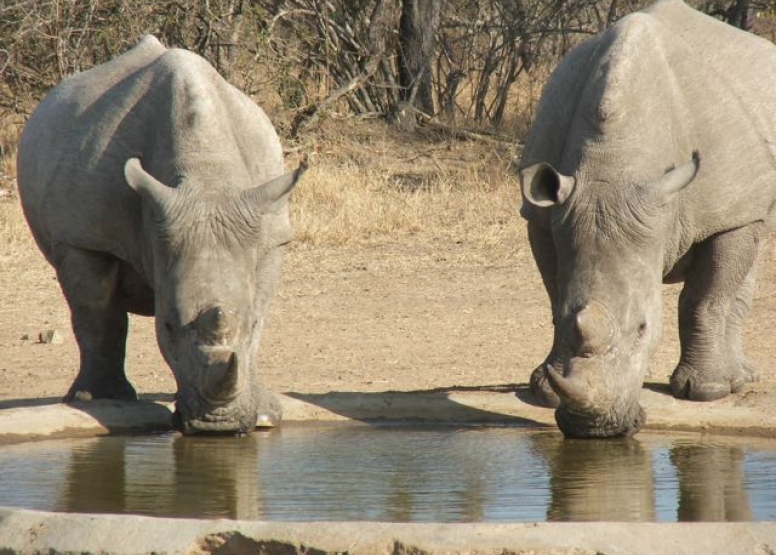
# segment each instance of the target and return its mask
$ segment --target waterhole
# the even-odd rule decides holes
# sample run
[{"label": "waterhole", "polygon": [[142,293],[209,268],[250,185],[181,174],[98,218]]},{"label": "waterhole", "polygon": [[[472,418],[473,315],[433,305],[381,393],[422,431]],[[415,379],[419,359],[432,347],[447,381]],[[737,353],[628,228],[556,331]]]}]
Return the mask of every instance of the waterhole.
[{"label": "waterhole", "polygon": [[574,521],[776,521],[776,440],[742,440],[690,435],[675,437],[644,433],[631,440],[564,440],[558,432],[506,427],[437,427],[348,425],[287,426],[245,437],[184,437],[173,435],[61,440],[2,447],[0,453],[0,505],[50,511],[133,514],[172,517],[255,519],[285,521],[499,522]]}]

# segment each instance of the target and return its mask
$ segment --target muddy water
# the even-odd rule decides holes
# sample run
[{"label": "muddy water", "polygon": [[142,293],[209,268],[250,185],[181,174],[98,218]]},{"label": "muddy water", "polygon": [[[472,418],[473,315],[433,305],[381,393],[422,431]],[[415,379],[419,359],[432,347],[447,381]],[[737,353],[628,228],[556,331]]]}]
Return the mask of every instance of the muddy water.
[{"label": "muddy water", "polygon": [[466,522],[597,521],[776,521],[776,440],[751,442],[691,435],[672,437],[642,433],[631,441],[564,441],[556,431],[534,431],[518,428],[443,428],[348,425],[288,426],[243,438],[182,437],[173,435],[53,441],[0,448],[0,505],[55,511],[140,514],[157,516],[278,520],[344,520]]}]

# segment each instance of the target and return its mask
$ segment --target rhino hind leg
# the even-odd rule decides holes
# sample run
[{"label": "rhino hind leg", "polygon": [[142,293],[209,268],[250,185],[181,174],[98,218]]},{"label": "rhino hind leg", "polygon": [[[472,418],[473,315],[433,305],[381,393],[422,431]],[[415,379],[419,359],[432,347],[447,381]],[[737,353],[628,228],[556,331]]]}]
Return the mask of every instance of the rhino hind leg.
[{"label": "rhino hind leg", "polygon": [[126,311],[122,307],[117,294],[117,287],[119,280],[119,264],[116,259],[99,253],[67,247],[60,254],[56,267],[58,279],[70,309],[72,326],[80,351],[80,368],[77,376],[63,400],[67,402],[78,400],[89,400],[102,398],[136,400],[137,396],[134,388],[125,376],[124,365],[128,319]]},{"label": "rhino hind leg", "polygon": [[755,284],[756,264],[759,247],[760,225],[750,225],[713,236],[697,246],[679,301],[679,326],[681,349],[681,358],[670,379],[672,392],[675,397],[701,401],[717,400],[742,389],[745,383],[757,379],[757,372],[744,355],[741,340],[743,324],[751,303]]}]

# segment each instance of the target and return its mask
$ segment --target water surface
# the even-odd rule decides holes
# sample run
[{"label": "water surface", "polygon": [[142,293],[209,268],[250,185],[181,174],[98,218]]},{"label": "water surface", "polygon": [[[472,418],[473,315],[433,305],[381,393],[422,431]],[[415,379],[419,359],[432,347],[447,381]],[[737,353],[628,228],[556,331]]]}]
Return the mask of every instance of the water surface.
[{"label": "water surface", "polygon": [[175,517],[256,519],[282,521],[509,522],[560,521],[776,521],[776,441],[709,438],[693,435],[674,437],[643,433],[630,440],[564,440],[557,431],[538,431],[507,427],[462,427],[373,426],[347,425],[286,426],[246,437],[183,437],[175,435],[48,441],[0,448],[0,505],[52,511],[133,514]]}]

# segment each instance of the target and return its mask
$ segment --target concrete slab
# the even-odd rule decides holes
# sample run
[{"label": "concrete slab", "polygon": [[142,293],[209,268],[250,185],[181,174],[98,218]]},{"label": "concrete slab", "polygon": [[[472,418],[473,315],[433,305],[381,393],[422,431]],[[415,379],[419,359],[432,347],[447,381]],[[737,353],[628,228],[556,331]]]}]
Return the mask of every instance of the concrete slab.
[{"label": "concrete slab", "polygon": [[[418,421],[448,423],[508,423],[527,426],[554,427],[554,410],[533,405],[525,387],[515,390],[440,390],[416,392],[333,392],[325,394],[288,393],[280,396],[285,422],[321,421]],[[172,429],[173,404],[153,401],[127,402],[101,400],[67,405],[59,403],[0,409],[0,444],[60,437],[72,437],[118,433],[160,431]],[[771,410],[769,400],[776,397],[776,383],[756,384],[745,392],[713,403],[700,403],[676,400],[657,385],[643,389],[641,401],[648,414],[646,430],[698,431],[731,435],[776,437],[776,411]]]},{"label": "concrete slab", "polygon": [[219,554],[302,555],[458,555],[736,555],[772,555],[776,546],[776,523],[750,524],[627,524],[605,523],[465,524],[325,523],[274,523],[219,520],[213,521],[153,518],[130,516],[69,515],[0,509],[0,553],[27,554],[72,554],[132,555],[143,553],[201,555]]}]

